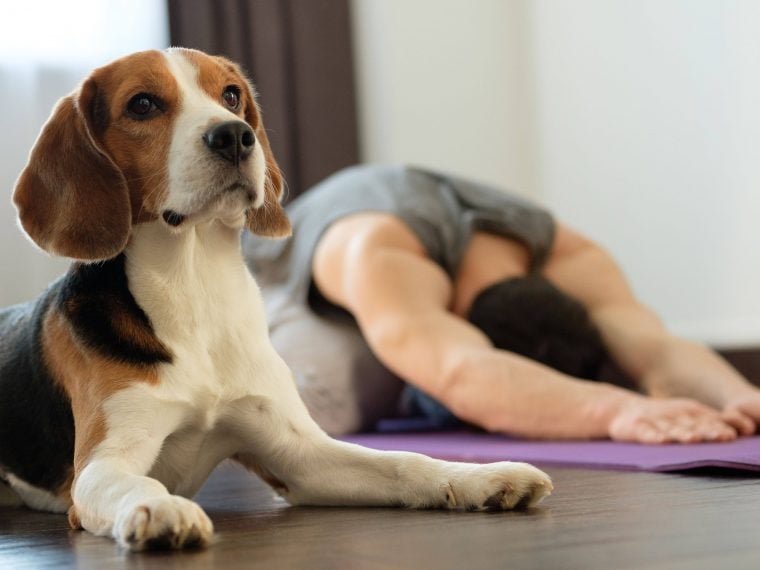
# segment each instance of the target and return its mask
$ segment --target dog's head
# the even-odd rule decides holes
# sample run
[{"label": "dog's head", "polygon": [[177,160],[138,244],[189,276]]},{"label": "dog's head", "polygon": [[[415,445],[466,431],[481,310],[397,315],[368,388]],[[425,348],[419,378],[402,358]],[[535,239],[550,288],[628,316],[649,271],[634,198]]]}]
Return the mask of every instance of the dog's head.
[{"label": "dog's head", "polygon": [[215,217],[232,226],[247,226],[252,232],[272,238],[290,235],[290,224],[280,204],[284,183],[269,146],[251,85],[235,64],[221,57],[213,57],[190,49],[138,52],[95,70],[75,92],[60,101],[42,130],[16,186],[13,198],[22,227],[40,248],[54,254],[88,261],[108,259],[125,249],[133,224],[157,219],[178,232],[197,221]]}]

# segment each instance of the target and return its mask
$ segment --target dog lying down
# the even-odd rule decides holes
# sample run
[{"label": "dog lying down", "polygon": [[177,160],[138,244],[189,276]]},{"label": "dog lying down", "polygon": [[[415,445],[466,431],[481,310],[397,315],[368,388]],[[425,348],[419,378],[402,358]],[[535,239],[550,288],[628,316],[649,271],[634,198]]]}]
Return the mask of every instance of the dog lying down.
[{"label": "dog lying down", "polygon": [[239,237],[243,228],[271,238],[287,237],[291,229],[280,203],[282,183],[249,82],[234,63],[189,49],[139,52],[95,70],[75,92],[60,101],[40,134],[12,195],[24,231],[43,251],[74,259],[69,271],[34,301],[0,311],[0,478],[30,508],[67,513],[72,527],[112,537],[132,550],[205,546],[212,540],[214,527],[202,509],[190,500],[219,462],[230,457],[263,479],[291,504],[496,510],[535,505],[553,490],[549,477],[529,464],[506,462],[482,465],[446,462],[411,453],[375,451],[331,439],[313,422],[299,397],[288,368],[270,345],[259,291],[242,260]]}]

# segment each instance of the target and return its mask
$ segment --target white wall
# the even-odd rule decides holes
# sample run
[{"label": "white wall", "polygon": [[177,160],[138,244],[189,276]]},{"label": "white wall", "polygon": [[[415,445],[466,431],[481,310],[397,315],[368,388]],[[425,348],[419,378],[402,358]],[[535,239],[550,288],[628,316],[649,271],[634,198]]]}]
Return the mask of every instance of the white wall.
[{"label": "white wall", "polygon": [[508,185],[525,193],[535,193],[534,152],[525,142],[533,137],[531,93],[526,84],[531,72],[525,57],[527,3],[498,0],[354,0],[353,5],[357,82],[363,158],[370,161],[384,162],[403,161],[471,175],[495,184]]},{"label": "white wall", "polygon": [[674,332],[723,346],[760,345],[760,229],[757,219],[760,205],[760,3],[749,0],[718,2],[707,0],[473,0],[354,0],[363,154],[366,161],[407,161],[458,172],[525,192],[549,205],[563,220],[606,245],[625,268],[638,295],[662,315]]}]

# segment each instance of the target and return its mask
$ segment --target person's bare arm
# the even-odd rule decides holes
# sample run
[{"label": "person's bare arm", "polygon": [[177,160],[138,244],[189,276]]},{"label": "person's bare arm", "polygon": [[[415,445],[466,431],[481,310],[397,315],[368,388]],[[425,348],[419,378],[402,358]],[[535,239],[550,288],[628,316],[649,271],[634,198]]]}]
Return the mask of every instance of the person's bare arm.
[{"label": "person's bare arm", "polygon": [[[743,433],[754,431],[755,427],[746,421],[748,416],[755,422],[760,421],[760,392],[717,354],[703,345],[678,338],[669,333],[655,314],[636,300],[621,271],[605,250],[564,226],[559,226],[555,249],[545,271],[546,277],[570,296],[580,301],[589,311],[591,318],[600,329],[605,343],[615,361],[651,396],[692,398],[717,409],[727,410],[733,424]],[[735,419],[737,410],[745,416],[744,421]]]},{"label": "person's bare arm", "polygon": [[[615,420],[635,409],[644,397],[611,385],[575,379],[535,362],[511,353],[495,349],[484,334],[464,320],[449,313],[452,291],[450,279],[437,265],[429,260],[417,239],[400,221],[386,215],[359,215],[343,221],[324,236],[315,254],[314,275],[319,290],[331,301],[348,309],[357,319],[362,332],[378,358],[397,375],[421,388],[447,406],[459,417],[490,430],[537,438],[606,438]],[[702,438],[727,439],[736,434],[716,416],[692,403],[671,404],[680,415],[704,415]],[[621,439],[659,441],[655,428],[639,425],[635,432],[620,430]]]}]

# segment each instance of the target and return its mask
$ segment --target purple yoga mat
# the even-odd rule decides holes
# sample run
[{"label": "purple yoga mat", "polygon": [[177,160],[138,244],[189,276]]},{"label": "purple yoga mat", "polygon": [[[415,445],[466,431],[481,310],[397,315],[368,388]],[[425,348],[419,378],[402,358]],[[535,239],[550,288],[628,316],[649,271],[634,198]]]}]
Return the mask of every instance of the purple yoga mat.
[{"label": "purple yoga mat", "polygon": [[492,434],[465,432],[430,432],[426,433],[361,434],[344,437],[343,440],[381,450],[415,451],[440,459],[479,462],[488,462],[508,460],[529,462],[538,464],[603,469],[666,472],[708,467],[760,472],[760,436],[741,438],[733,442],[723,443],[649,445],[606,441],[572,442],[518,440]]}]

